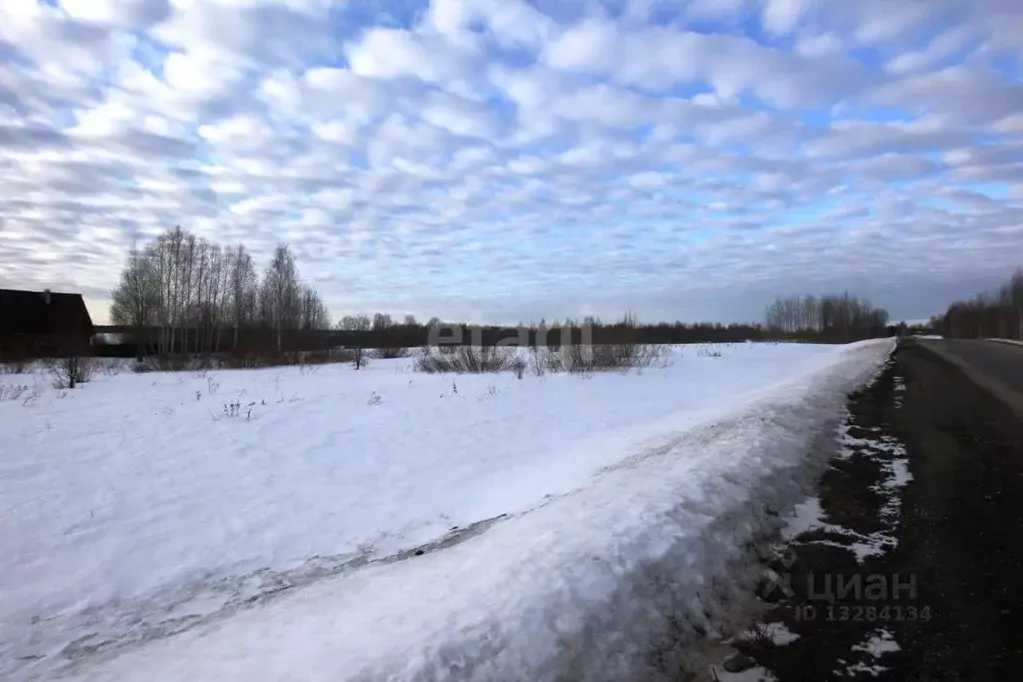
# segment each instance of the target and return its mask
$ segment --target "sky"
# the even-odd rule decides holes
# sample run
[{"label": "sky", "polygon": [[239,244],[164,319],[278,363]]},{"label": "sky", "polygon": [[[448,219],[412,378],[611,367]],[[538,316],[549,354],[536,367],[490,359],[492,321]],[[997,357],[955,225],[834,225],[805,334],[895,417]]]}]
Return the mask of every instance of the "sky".
[{"label": "sky", "polygon": [[245,243],[263,267],[275,243],[291,243],[303,277],[322,293],[334,317],[362,311],[502,323],[592,315],[611,319],[630,309],[642,320],[756,321],[774,296],[852,291],[887,309],[894,319],[927,318],[952,301],[1000,284],[1023,258],[1023,2],[1010,0],[4,0],[0,2],[0,287],[82,291],[97,322],[106,322],[110,294],[129,249],[176,225],[223,244]]}]

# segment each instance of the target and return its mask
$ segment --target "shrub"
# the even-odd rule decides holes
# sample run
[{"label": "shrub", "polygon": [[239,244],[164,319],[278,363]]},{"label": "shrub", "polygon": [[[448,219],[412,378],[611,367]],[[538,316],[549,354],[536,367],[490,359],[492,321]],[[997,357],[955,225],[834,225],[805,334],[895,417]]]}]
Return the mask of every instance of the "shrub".
[{"label": "shrub", "polygon": [[0,383],[0,401],[10,401],[19,400],[29,392],[30,387],[27,385],[22,385],[4,384]]},{"label": "shrub", "polygon": [[222,367],[229,369],[251,369],[289,364],[285,358],[248,351],[246,352],[233,352],[225,354],[222,359]]},{"label": "shrub", "polygon": [[398,348],[381,348],[375,349],[372,353],[372,357],[375,359],[398,359],[408,357],[410,353],[408,348],[400,347]]},{"label": "shrub", "polygon": [[222,362],[210,356],[196,358],[186,355],[150,355],[135,363],[132,368],[135,373],[184,371],[198,371],[217,368]]},{"label": "shrub", "polygon": [[622,371],[649,367],[656,364],[666,366],[669,360],[666,349],[653,345],[629,343],[599,345],[571,345],[558,348],[540,347],[532,356],[533,371],[539,376],[548,373],[587,373],[597,371]]},{"label": "shrub", "polygon": [[24,374],[29,372],[32,368],[32,363],[30,360],[22,358],[15,358],[0,362],[0,373],[7,374]]},{"label": "shrub", "polygon": [[350,350],[352,351],[352,358],[351,362],[356,370],[361,369],[367,365],[369,360],[369,354],[363,347],[358,347]]},{"label": "shrub", "polygon": [[70,356],[69,357],[51,360],[48,367],[49,372],[53,379],[53,386],[59,389],[74,388],[79,384],[88,382],[95,370],[96,363],[94,359],[90,358]]},{"label": "shrub", "polygon": [[343,363],[354,363],[356,359],[357,354],[355,349],[344,347],[336,347],[329,350],[329,352],[332,362]]},{"label": "shrub", "polygon": [[507,371],[517,371],[525,365],[514,348],[505,347],[443,346],[439,348],[424,347],[415,359],[415,368],[419,371],[430,373],[452,372],[457,373],[487,373]]},{"label": "shrub", "polygon": [[353,350],[340,347],[325,350],[307,351],[301,351],[286,356],[292,360],[291,364],[314,366],[329,364],[352,362],[354,358]]},{"label": "shrub", "polygon": [[105,361],[97,361],[97,365],[102,369],[103,373],[107,376],[114,376],[118,375],[125,365],[120,359],[109,359]]},{"label": "shrub", "polygon": [[526,360],[519,355],[517,353],[515,357],[512,361],[509,368],[515,375],[517,379],[522,379],[527,365]]}]

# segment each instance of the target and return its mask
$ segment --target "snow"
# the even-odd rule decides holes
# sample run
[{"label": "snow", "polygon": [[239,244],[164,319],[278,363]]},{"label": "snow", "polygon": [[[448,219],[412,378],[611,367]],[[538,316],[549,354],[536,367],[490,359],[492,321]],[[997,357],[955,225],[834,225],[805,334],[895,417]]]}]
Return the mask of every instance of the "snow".
[{"label": "snow", "polygon": [[852,551],[860,564],[869,557],[882,555],[895,548],[899,544],[895,532],[901,509],[901,489],[913,480],[909,467],[905,446],[893,436],[882,433],[879,427],[857,427],[871,434],[872,438],[857,438],[849,434],[850,423],[846,420],[839,428],[839,440],[842,450],[836,455],[837,459],[846,460],[854,456],[865,456],[875,460],[883,473],[883,480],[874,488],[884,500],[878,515],[887,524],[885,529],[868,534],[864,534],[842,526],[828,522],[819,497],[811,496],[796,504],[781,531],[782,541],[790,541],[810,531],[819,530],[829,534],[843,536],[849,540],[843,543],[827,540],[812,540],[813,543],[839,547]]},{"label": "snow", "polygon": [[786,646],[799,639],[800,635],[790,630],[784,622],[777,621],[773,622],[762,623],[743,633],[740,638],[750,641],[755,641],[759,638],[765,638],[777,646]]},{"label": "snow", "polygon": [[887,653],[896,652],[901,650],[899,646],[894,640],[892,633],[886,629],[880,627],[869,637],[865,643],[854,645],[851,649],[870,653],[874,658],[879,657]]},{"label": "snow", "polygon": [[788,629],[786,625],[782,622],[773,622],[765,625],[766,634],[776,646],[785,646],[799,639],[800,635]]},{"label": "snow", "polygon": [[[822,508],[820,498],[816,496],[812,496],[795,505],[791,516],[786,519],[786,523],[782,530],[781,535],[782,540],[788,541],[812,530],[824,527],[826,525],[823,520],[825,515]],[[837,526],[828,526],[833,530]]]},{"label": "snow", "polygon": [[895,393],[894,400],[894,405],[898,408],[902,408],[904,403],[902,394],[908,389],[903,376],[894,376],[894,389]]},{"label": "snow", "polygon": [[997,338],[990,338],[986,340],[1015,345],[1023,345],[1023,341],[1017,340]]},{"label": "snow", "polygon": [[901,650],[890,631],[882,628],[875,631],[864,643],[852,646],[852,650],[868,653],[872,660],[869,664],[861,661],[846,667],[844,674],[848,676],[856,676],[860,673],[866,673],[875,677],[889,669],[885,666],[881,665],[876,661],[886,654],[896,652]]},{"label": "snow", "polygon": [[883,555],[897,546],[897,538],[886,530],[867,534],[863,534],[843,526],[828,523],[818,497],[810,497],[797,505],[794,516],[788,518],[781,534],[783,540],[792,540],[804,533],[815,530],[848,538],[844,543],[831,540],[818,540],[806,541],[818,544],[843,548],[853,553],[860,564],[869,557]]},{"label": "snow", "polygon": [[132,680],[241,679],[549,679],[570,669],[572,680],[638,670],[667,615],[680,615],[687,626],[710,624],[743,585],[736,572],[743,545],[776,528],[763,503],[783,508],[802,496],[812,477],[804,463],[815,437],[833,428],[847,392],[862,385],[890,353],[892,342],[884,340],[839,347],[786,344],[728,344],[720,357],[700,357],[690,349],[677,350],[673,365],[640,373],[579,376],[428,376],[409,372],[409,361],[377,361],[362,371],[327,365],[312,373],[297,368],[178,374],[100,376],[75,391],[55,391],[38,378],[34,403],[0,402],[0,499],[3,581],[0,585],[0,675],[6,679],[50,679],[65,672],[86,679]]}]

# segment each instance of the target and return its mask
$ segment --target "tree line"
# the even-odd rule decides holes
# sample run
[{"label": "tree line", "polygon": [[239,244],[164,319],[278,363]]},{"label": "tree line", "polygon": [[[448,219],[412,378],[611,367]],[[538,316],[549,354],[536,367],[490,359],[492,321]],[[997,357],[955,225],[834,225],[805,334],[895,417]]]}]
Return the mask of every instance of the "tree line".
[{"label": "tree line", "polygon": [[[301,280],[295,258],[287,244],[277,245],[261,279],[257,275],[253,258],[244,245],[226,247],[194,235],[179,226],[167,231],[145,247],[131,250],[117,286],[112,293],[111,320],[116,325],[145,330],[149,351],[164,356],[187,352],[214,353],[224,350],[225,331],[230,331],[231,347],[237,349],[241,334],[252,329],[271,330],[276,336],[277,352],[282,351],[282,336],[285,331],[330,329],[331,322],[328,310],[318,292]],[[154,339],[148,330],[156,330]]]},{"label": "tree line", "polygon": [[840,295],[826,295],[818,297],[811,295],[778,298],[765,310],[765,325],[769,334],[785,337],[834,342],[848,342],[887,335],[888,331],[889,316],[886,310],[875,307],[867,300],[844,293]]},{"label": "tree line", "polygon": [[550,322],[544,319],[515,327],[444,322],[435,316],[422,324],[412,314],[398,320],[385,313],[344,315],[334,324],[320,294],[301,279],[295,257],[288,244],[278,244],[260,277],[253,258],[244,245],[226,246],[198,237],[179,226],[165,232],[142,248],[132,248],[112,295],[111,320],[115,326],[132,330],[129,339],[99,348],[101,354],[169,357],[174,355],[232,353],[269,358],[293,351],[318,351],[340,346],[355,348],[406,348],[426,345],[442,327],[444,338],[468,345],[477,341],[489,346],[516,338],[518,343],[559,345],[563,340],[600,344],[631,343],[657,344],[787,340],[845,342],[887,334],[888,313],[850,295],[777,299],[766,311],[765,324],[675,323],[640,324],[632,314],[610,323],[593,316]]},{"label": "tree line", "polygon": [[1023,341],[1023,268],[1019,268],[1010,276],[1009,280],[996,291],[982,293],[971,299],[953,302],[947,309],[945,313],[931,318],[931,326],[935,333],[948,337],[959,338],[1003,338]]}]

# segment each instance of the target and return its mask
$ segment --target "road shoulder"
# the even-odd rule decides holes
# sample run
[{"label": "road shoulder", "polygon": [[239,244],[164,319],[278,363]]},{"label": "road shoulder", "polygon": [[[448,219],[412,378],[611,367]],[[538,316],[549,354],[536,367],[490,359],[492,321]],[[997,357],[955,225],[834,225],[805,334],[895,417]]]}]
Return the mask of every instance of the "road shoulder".
[{"label": "road shoulder", "polygon": [[[818,495],[790,521],[790,539],[776,549],[760,595],[766,604],[762,622],[734,645],[760,667],[760,679],[789,680],[1023,680],[1023,585],[1020,581],[1023,557],[1023,423],[1008,406],[928,347],[912,342],[902,344],[875,383],[850,397],[850,414],[841,454],[834,459],[820,482]],[[899,461],[909,464],[901,486],[892,484],[902,466]],[[715,670],[718,680],[758,678],[733,675]]]}]

